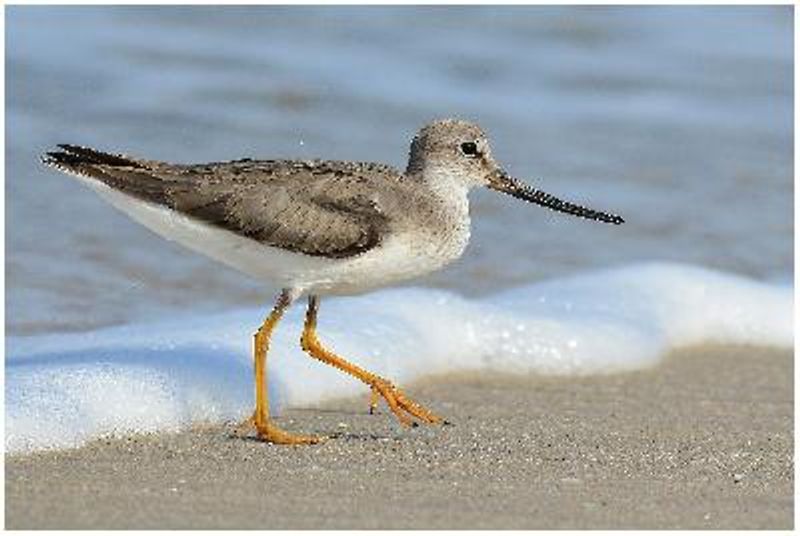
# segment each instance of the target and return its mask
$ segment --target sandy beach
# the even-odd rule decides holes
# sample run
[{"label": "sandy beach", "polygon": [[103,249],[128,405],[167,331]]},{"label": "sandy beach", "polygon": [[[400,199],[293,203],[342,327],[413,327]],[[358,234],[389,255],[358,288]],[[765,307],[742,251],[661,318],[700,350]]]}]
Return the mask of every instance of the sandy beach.
[{"label": "sandy beach", "polygon": [[[6,12],[6,206],[5,443],[7,528],[649,528],[792,529],[793,517],[795,35],[794,6],[389,6],[9,6]],[[306,300],[296,302],[278,328],[270,352],[271,395],[292,408],[278,414],[279,425],[292,431],[333,436],[325,445],[293,448],[233,436],[233,418],[252,409],[252,335],[284,284],[298,286],[303,272],[325,287],[335,278],[309,269],[325,251],[358,268],[339,274],[353,288],[372,280],[379,288],[361,295],[323,296],[318,334],[326,346],[370,370],[399,381],[410,396],[448,419],[452,425],[403,429],[387,409],[368,415],[369,389],[310,359],[299,345]],[[158,235],[130,218],[80,182],[41,162],[63,143],[144,159],[191,165],[237,161],[226,174],[201,165],[168,177],[164,196],[154,181],[120,169],[134,190],[211,223],[312,255],[268,259],[261,247],[230,250],[202,233],[190,249]],[[449,117],[478,123],[490,141],[469,132],[430,145],[439,157],[413,160],[430,172],[423,181],[377,182],[302,164],[267,188],[268,160],[373,162],[406,171],[414,137],[426,123]],[[479,186],[465,199],[463,186],[500,180],[491,163],[538,191],[533,203]],[[571,204],[620,215],[625,225],[607,225],[576,217]],[[367,243],[392,258],[386,264],[349,257]],[[587,378],[579,374],[632,370],[677,349],[653,369]],[[445,263],[466,237],[465,203],[470,207],[469,242],[460,259]],[[96,439],[112,429],[154,431],[130,437]],[[359,166],[357,174],[393,175],[385,167]],[[435,247],[403,246],[442,239],[452,231],[459,236]],[[383,233],[398,231],[421,240],[388,240]],[[480,366],[516,375],[475,372]],[[182,227],[170,217],[166,235]],[[246,257],[243,274],[230,264]]]},{"label": "sandy beach", "polygon": [[575,378],[512,377],[476,374],[433,378],[406,389],[451,420],[453,425],[402,430],[385,411],[371,417],[366,411],[368,397],[336,401],[320,407],[289,410],[279,420],[287,429],[336,435],[323,445],[309,448],[280,447],[232,437],[230,427],[216,426],[185,432],[95,442],[79,449],[6,458],[6,528],[660,528],[755,528],[788,529],[793,527],[793,358],[791,352],[746,348],[700,348],[669,355],[663,364],[649,370],[603,377]]}]

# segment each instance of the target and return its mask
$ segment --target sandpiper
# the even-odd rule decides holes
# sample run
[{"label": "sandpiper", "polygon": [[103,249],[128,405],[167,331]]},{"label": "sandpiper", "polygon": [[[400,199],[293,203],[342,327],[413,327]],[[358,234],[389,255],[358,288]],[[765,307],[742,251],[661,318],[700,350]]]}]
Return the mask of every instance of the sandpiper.
[{"label": "sandpiper", "polygon": [[440,417],[414,401],[386,379],[354,365],[321,345],[316,329],[321,295],[357,294],[441,269],[462,255],[470,237],[468,194],[473,187],[483,186],[561,212],[612,224],[623,224],[623,218],[567,202],[522,183],[506,173],[493,158],[486,135],[478,125],[454,118],[429,123],[413,139],[405,173],[379,163],[312,160],[243,160],[187,165],[153,161],[66,144],[42,157],[44,163],[80,179],[117,208],[156,233],[261,280],[276,284],[282,289],[273,308],[254,336],[255,410],[245,424],[253,427],[262,440],[282,444],[312,444],[325,438],[284,432],[270,419],[266,379],[266,361],[271,335],[287,308],[302,295],[308,296],[308,307],[300,345],[312,357],[362,380],[371,390],[370,412],[382,397],[402,424],[444,422]]}]

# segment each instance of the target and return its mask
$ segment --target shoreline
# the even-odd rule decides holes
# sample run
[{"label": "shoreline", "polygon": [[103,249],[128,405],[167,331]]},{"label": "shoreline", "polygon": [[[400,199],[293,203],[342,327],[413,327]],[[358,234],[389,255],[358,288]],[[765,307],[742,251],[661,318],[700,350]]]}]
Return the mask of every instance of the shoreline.
[{"label": "shoreline", "polygon": [[231,437],[232,426],[208,426],[186,431],[96,441],[76,449],[6,456],[6,528],[701,528],[793,528],[793,351],[746,347],[702,347],[675,352],[654,368],[605,376],[553,377],[466,373],[428,379],[405,388],[408,394],[455,424],[442,427],[399,428],[385,406],[373,417],[366,412],[368,395],[285,412],[276,421],[290,431],[338,435],[320,446],[293,448]]}]

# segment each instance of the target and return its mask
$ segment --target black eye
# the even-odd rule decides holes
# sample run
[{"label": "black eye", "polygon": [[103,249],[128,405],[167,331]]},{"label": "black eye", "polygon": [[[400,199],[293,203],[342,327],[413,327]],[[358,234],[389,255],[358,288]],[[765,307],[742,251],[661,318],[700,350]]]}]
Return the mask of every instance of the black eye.
[{"label": "black eye", "polygon": [[468,157],[473,158],[479,155],[477,144],[474,142],[465,142],[460,145],[460,149],[463,154]]}]

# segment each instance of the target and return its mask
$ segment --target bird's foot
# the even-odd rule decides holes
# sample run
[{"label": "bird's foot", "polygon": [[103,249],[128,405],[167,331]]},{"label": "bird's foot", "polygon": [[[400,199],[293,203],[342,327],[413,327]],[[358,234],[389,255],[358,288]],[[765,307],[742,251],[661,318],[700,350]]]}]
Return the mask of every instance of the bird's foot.
[{"label": "bird's foot", "polygon": [[370,383],[372,391],[370,405],[370,414],[374,413],[378,403],[379,397],[383,397],[389,407],[403,426],[417,425],[409,416],[410,415],[426,423],[433,424],[444,423],[443,419],[421,405],[407,397],[403,392],[386,379],[376,377]]},{"label": "bird's foot", "polygon": [[285,445],[303,445],[318,444],[329,438],[322,436],[318,436],[294,434],[283,430],[274,424],[268,419],[259,419],[255,411],[254,414],[236,427],[235,434],[241,437],[245,436],[251,429],[255,429],[258,438],[269,443]]}]

